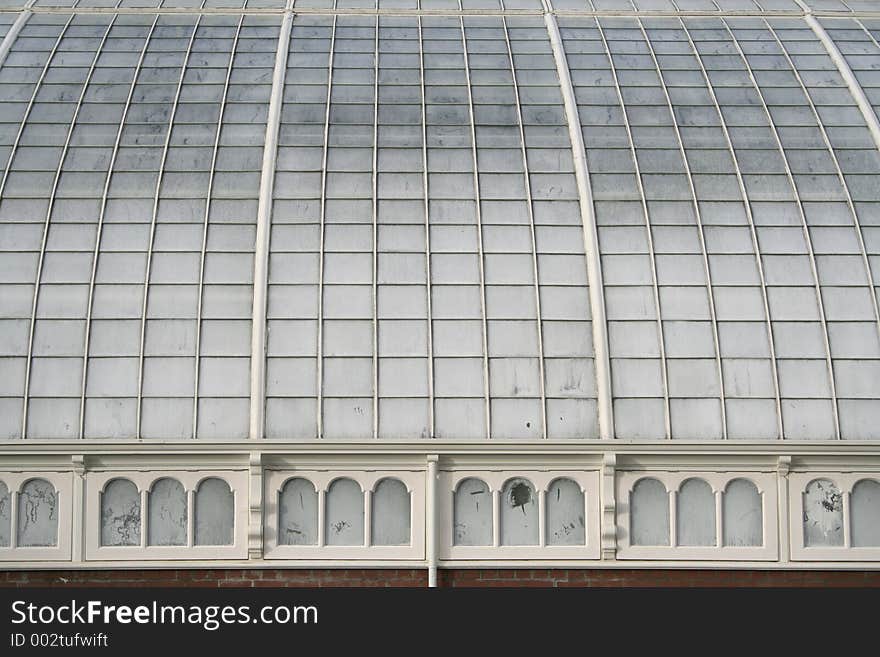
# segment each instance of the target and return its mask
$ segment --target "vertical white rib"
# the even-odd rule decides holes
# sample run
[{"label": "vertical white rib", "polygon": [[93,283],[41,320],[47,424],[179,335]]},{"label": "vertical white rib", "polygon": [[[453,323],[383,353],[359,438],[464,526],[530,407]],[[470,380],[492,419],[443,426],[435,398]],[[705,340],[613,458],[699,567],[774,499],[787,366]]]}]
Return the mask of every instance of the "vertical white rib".
[{"label": "vertical white rib", "polygon": [[373,399],[372,438],[377,439],[379,430],[379,402],[378,387],[379,383],[378,332],[378,185],[377,169],[378,165],[378,97],[379,87],[378,83],[379,71],[379,22],[380,18],[377,14],[375,21],[374,48],[374,103],[372,170],[371,177],[372,193],[372,299],[373,321],[372,325],[373,375],[372,387]]},{"label": "vertical white rib", "polygon": [[293,14],[286,12],[282,23],[277,47],[266,129],[257,216],[255,251],[254,291],[252,317],[250,416],[249,439],[260,439],[264,437],[265,421],[266,316],[267,304],[270,225],[277,153],[284,85]]},{"label": "vertical white rib", "polygon": [[574,91],[558,25],[554,14],[546,13],[545,20],[557,69],[569,133],[578,190],[588,277],[594,359],[597,383],[597,398],[599,433],[601,439],[612,439],[615,435],[614,431],[608,334],[604,295],[604,288],[598,236],[584,142]]},{"label": "vertical white rib", "polygon": [[324,123],[321,177],[320,220],[318,289],[317,336],[316,391],[317,401],[316,415],[317,439],[323,438],[323,324],[324,277],[324,253],[326,214],[326,194],[330,115],[333,75],[335,41],[338,16],[334,15],[329,50],[327,91]]}]

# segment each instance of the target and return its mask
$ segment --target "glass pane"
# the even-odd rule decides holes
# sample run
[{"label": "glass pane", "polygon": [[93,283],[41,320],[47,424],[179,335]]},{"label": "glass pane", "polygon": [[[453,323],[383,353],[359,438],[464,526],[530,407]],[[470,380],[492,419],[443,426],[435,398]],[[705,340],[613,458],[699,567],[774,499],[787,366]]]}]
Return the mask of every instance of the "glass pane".
[{"label": "glass pane", "polygon": [[723,538],[725,546],[759,546],[763,544],[763,533],[762,500],[756,486],[750,481],[743,479],[736,479],[729,483],[723,495]]},{"label": "glass pane", "polygon": [[454,545],[492,545],[493,539],[493,530],[492,495],[487,485],[482,480],[470,478],[460,482],[454,494],[453,526],[454,530]]},{"label": "glass pane", "polygon": [[880,547],[880,483],[873,480],[862,480],[854,486],[851,499],[852,531],[852,546],[857,547]]},{"label": "glass pane", "polygon": [[326,499],[326,514],[325,541],[327,545],[363,545],[364,539],[364,510],[363,493],[359,485],[353,480],[345,478],[333,482],[327,492]]},{"label": "glass pane", "polygon": [[141,542],[141,498],[140,493],[134,483],[126,479],[115,479],[107,484],[101,496],[101,546],[139,546]]},{"label": "glass pane", "polygon": [[17,537],[17,545],[21,547],[44,547],[57,545],[58,529],[58,511],[56,491],[50,482],[42,479],[35,479],[27,482],[22,488],[18,500]]},{"label": "glass pane", "polygon": [[148,512],[148,545],[169,546],[186,545],[187,521],[187,497],[184,488],[177,480],[170,478],[162,478],[155,483],[149,495]]},{"label": "glass pane", "polygon": [[295,478],[288,481],[283,488],[279,497],[279,521],[277,541],[279,545],[316,545],[318,541],[318,496],[311,482],[302,478]]},{"label": "glass pane", "polygon": [[502,490],[501,501],[501,545],[538,545],[538,509],[537,496],[531,482],[525,479],[515,479],[507,482]]},{"label": "glass pane", "polygon": [[210,478],[203,481],[199,486],[195,496],[195,545],[229,545],[233,544],[234,522],[234,496],[229,486],[224,480],[217,478]]},{"label": "glass pane", "polygon": [[677,524],[677,530],[678,544],[686,546],[712,546],[716,545],[715,508],[715,496],[710,486],[704,481],[700,479],[689,479],[683,483],[678,493]]},{"label": "glass pane", "polygon": [[631,516],[631,545],[669,545],[669,506],[667,490],[661,482],[652,478],[645,478],[638,481],[631,494],[630,510]]},{"label": "glass pane", "polygon": [[812,482],[807,486],[803,495],[803,510],[804,540],[805,546],[843,546],[844,542],[843,525],[843,504],[841,492],[831,480],[821,479]]},{"label": "glass pane", "polygon": [[584,545],[586,541],[584,494],[579,485],[570,479],[557,479],[550,486],[546,494],[546,544],[551,545]]},{"label": "glass pane", "polygon": [[377,486],[372,496],[372,519],[371,528],[372,544],[377,545],[405,545],[410,543],[410,494],[403,483],[395,479],[383,479]]}]

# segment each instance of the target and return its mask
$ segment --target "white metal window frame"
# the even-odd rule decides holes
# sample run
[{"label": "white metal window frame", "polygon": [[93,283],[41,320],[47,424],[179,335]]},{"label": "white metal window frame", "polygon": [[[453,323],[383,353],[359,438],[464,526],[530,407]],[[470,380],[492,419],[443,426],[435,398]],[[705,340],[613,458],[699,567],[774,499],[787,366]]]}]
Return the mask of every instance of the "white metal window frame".
[{"label": "white metal window frame", "polygon": [[[859,481],[870,480],[880,483],[880,472],[850,472],[846,473],[825,471],[789,473],[789,530],[791,538],[791,560],[796,561],[880,561],[880,547],[854,547],[851,542],[852,530],[851,495],[854,487]],[[840,546],[806,546],[803,520],[804,514],[803,502],[805,490],[811,482],[824,479],[833,482],[842,495],[842,511],[844,535],[844,544]]]},{"label": "white metal window frame", "polygon": [[[342,468],[330,470],[285,469],[267,469],[264,474],[265,484],[264,523],[264,559],[365,560],[425,560],[425,472],[421,470],[355,470]],[[291,545],[279,544],[277,540],[280,509],[280,495],[289,479],[304,478],[314,486],[318,496],[318,536],[316,545]],[[334,482],[341,479],[351,479],[359,485],[363,494],[364,510],[364,545],[327,545],[325,538],[325,516],[327,491]],[[372,495],[377,485],[384,479],[397,479],[406,487],[410,497],[410,545],[371,545],[372,511]]]},{"label": "white metal window frame", "polygon": [[[169,469],[170,470],[128,471],[122,470],[90,471],[86,476],[84,527],[86,538],[85,559],[106,561],[121,560],[153,561],[157,560],[232,559],[247,559],[247,521],[248,480],[246,471],[212,470],[185,471]],[[102,494],[108,483],[118,479],[130,480],[137,488],[140,496],[141,542],[139,546],[101,546],[101,516]],[[187,504],[187,546],[147,546],[149,514],[149,492],[157,481],[164,478],[172,478],[180,482],[186,492]],[[204,481],[213,478],[219,478],[226,482],[233,494],[233,543],[229,545],[203,546],[195,545],[195,495],[199,485]]]},{"label": "white metal window frame", "polygon": [[[683,560],[688,561],[711,560],[777,561],[778,557],[778,497],[776,473],[747,471],[736,472],[639,470],[639,471],[617,471],[617,530],[618,544],[617,557],[621,559],[644,560]],[[762,528],[763,546],[723,546],[723,492],[730,482],[737,479],[746,479],[756,486],[762,502]],[[669,546],[638,546],[630,544],[631,515],[630,511],[633,488],[641,479],[657,479],[666,487],[669,503]],[[690,479],[701,479],[711,487],[715,500],[716,546],[687,546],[677,545],[677,495],[683,483]]]},{"label": "white metal window frame", "polygon": [[[72,502],[73,498],[72,472],[42,472],[0,471],[0,479],[7,487],[10,498],[10,546],[0,548],[0,561],[69,561],[71,557]],[[56,496],[56,512],[58,516],[56,545],[43,547],[17,547],[18,531],[18,496],[23,486],[30,481],[43,479],[54,487]]]},{"label": "white metal window frame", "polygon": [[[600,478],[598,470],[583,470],[579,471],[558,469],[489,471],[484,469],[456,470],[440,471],[438,487],[440,497],[439,512],[440,557],[445,560],[510,560],[533,559],[547,560],[554,559],[598,559],[600,555]],[[467,479],[479,479],[487,485],[492,496],[492,527],[493,545],[471,546],[454,545],[454,496],[459,483]],[[546,539],[546,492],[552,483],[559,479],[569,479],[578,484],[584,495],[585,545],[548,545]],[[538,496],[538,520],[539,528],[537,545],[501,545],[501,497],[505,484],[514,479],[526,479],[533,485]]]}]

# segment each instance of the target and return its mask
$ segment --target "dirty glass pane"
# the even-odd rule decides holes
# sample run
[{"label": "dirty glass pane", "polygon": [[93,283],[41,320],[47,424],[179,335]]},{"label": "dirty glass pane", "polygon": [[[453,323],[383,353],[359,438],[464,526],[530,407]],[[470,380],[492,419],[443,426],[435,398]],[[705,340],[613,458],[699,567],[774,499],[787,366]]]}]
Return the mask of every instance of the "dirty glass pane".
[{"label": "dirty glass pane", "polygon": [[56,491],[51,483],[42,479],[29,480],[22,488],[18,500],[17,537],[17,545],[21,547],[44,547],[57,545],[58,531],[58,512]]},{"label": "dirty glass pane", "polygon": [[729,483],[723,495],[723,509],[722,513],[723,529],[723,541],[725,546],[759,546],[763,544],[763,533],[762,500],[757,488],[751,481],[743,479],[736,479]]},{"label": "dirty glass pane", "polygon": [[8,547],[10,544],[11,515],[10,502],[11,498],[7,487],[5,483],[0,480],[0,547]]},{"label": "dirty glass pane", "polygon": [[514,479],[507,482],[502,490],[501,499],[501,545],[538,545],[538,510],[537,495],[531,482],[525,479]]},{"label": "dirty glass pane", "polygon": [[163,478],[154,483],[149,495],[148,510],[148,545],[169,546],[186,545],[187,515],[187,497],[184,488],[177,480],[170,478]]},{"label": "dirty glass pane", "polygon": [[286,482],[279,496],[279,512],[278,545],[316,545],[318,540],[318,496],[311,482],[302,478],[295,478]]},{"label": "dirty glass pane", "polygon": [[326,507],[325,536],[327,545],[364,545],[364,510],[363,493],[359,485],[351,479],[343,478],[333,482],[327,492],[326,499]]},{"label": "dirty glass pane", "polygon": [[410,495],[404,484],[396,479],[383,479],[377,486],[372,496],[371,536],[373,545],[405,545],[410,543]]},{"label": "dirty glass pane", "polygon": [[844,542],[843,521],[843,502],[841,492],[832,481],[825,479],[820,479],[811,482],[806,488],[803,497],[804,545],[808,547],[813,546],[843,546]]},{"label": "dirty glass pane", "polygon": [[546,494],[546,544],[551,545],[584,545],[586,541],[585,526],[585,515],[584,494],[579,484],[567,478],[562,478],[554,481],[550,486]]},{"label": "dirty glass pane", "polygon": [[493,530],[492,495],[487,485],[481,479],[469,478],[460,482],[454,494],[454,545],[492,545],[493,539]]},{"label": "dirty glass pane", "polygon": [[195,497],[195,545],[229,545],[233,544],[234,518],[234,496],[228,484],[220,478],[208,478],[199,485]]},{"label": "dirty glass pane", "polygon": [[669,506],[667,490],[661,481],[651,478],[645,478],[638,481],[631,494],[630,508],[631,522],[631,545],[669,545]]},{"label": "dirty glass pane", "polygon": [[677,530],[678,544],[685,546],[716,546],[715,497],[711,487],[704,481],[696,478],[685,481],[678,492],[677,501]]},{"label": "dirty glass pane", "polygon": [[[851,516],[852,546],[857,547],[880,547],[880,483],[873,480],[862,480],[854,486],[851,498]],[[2,540],[2,526],[0,526],[0,540]],[[0,525],[2,525],[2,517],[0,517]]]},{"label": "dirty glass pane", "polygon": [[107,484],[101,496],[101,546],[139,546],[141,541],[141,506],[140,493],[134,483],[126,479],[115,479]]}]

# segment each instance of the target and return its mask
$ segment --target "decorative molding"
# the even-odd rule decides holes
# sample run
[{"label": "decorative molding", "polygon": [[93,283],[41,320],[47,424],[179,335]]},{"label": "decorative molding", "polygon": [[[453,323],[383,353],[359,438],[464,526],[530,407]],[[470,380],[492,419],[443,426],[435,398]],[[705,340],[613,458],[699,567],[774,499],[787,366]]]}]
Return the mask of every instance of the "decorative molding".
[{"label": "decorative molding", "polygon": [[617,537],[615,483],[615,471],[617,462],[616,453],[608,452],[603,455],[601,474],[601,530],[600,534],[601,546],[601,558],[607,561],[616,559]]},{"label": "decorative molding", "polygon": [[264,505],[263,492],[263,461],[261,452],[251,452],[249,457],[248,488],[248,559],[254,560],[263,558],[263,509]]}]

